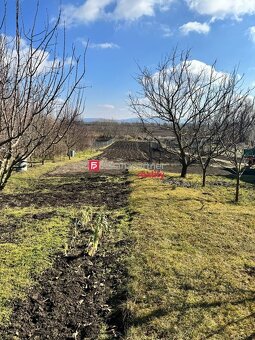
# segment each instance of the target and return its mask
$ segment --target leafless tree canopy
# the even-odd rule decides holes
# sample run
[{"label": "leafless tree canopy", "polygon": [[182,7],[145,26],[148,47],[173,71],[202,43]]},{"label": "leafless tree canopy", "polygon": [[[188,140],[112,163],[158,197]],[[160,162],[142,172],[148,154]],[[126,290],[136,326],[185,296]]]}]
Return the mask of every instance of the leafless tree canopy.
[{"label": "leafless tree canopy", "polygon": [[[85,55],[76,57],[75,48],[68,56],[65,45],[65,29],[59,29],[59,17],[53,26],[47,24],[43,30],[37,31],[37,13],[35,13],[32,27],[25,28],[21,19],[20,1],[16,0],[16,33],[14,37],[10,37],[7,33],[6,13],[2,19],[0,38],[0,190],[4,187],[16,164],[32,155],[35,150],[43,143],[46,148],[59,142],[64,136],[73,120],[82,112],[83,92],[82,80],[85,73]],[[61,40],[61,52],[59,53],[59,44]]]},{"label": "leafless tree canopy", "polygon": [[244,159],[244,149],[248,147],[254,147],[254,144],[251,144],[251,138],[254,132],[255,117],[255,113],[254,98],[238,95],[238,101],[232,106],[231,113],[228,117],[224,125],[224,131],[221,136],[220,145],[227,159],[231,162],[236,179],[236,186],[235,201],[238,202],[239,201],[239,197],[240,179],[244,172],[247,167],[247,160]]},{"label": "leafless tree canopy", "polygon": [[239,107],[248,96],[249,91],[242,91],[242,80],[235,70],[230,74],[216,72],[214,63],[211,67],[198,64],[194,65],[190,58],[190,51],[179,52],[175,50],[172,55],[158,65],[157,69],[152,71],[147,68],[140,68],[137,80],[141,90],[136,96],[130,96],[131,108],[140,117],[146,131],[155,139],[149,123],[153,122],[158,125],[160,129],[169,130],[169,142],[160,143],[169,152],[177,156],[182,166],[181,176],[185,177],[189,165],[199,160],[205,172],[212,158],[222,151],[222,139],[226,126],[236,107]]}]

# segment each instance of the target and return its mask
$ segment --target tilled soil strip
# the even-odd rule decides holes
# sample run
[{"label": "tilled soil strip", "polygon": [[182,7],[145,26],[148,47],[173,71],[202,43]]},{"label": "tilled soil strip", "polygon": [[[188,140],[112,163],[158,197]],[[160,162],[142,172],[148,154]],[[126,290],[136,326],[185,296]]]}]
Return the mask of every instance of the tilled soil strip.
[{"label": "tilled soil strip", "polygon": [[[102,324],[105,333],[109,339],[116,338],[121,338],[124,328],[120,305],[125,298],[125,291],[127,275],[122,256],[127,253],[128,242],[124,240],[118,242],[104,238],[95,256],[91,257],[81,252],[81,248],[86,246],[88,239],[88,231],[80,230],[79,241],[72,250],[75,256],[65,256],[59,253],[52,268],[43,273],[37,280],[38,284],[29,290],[27,299],[23,301],[14,301],[13,306],[13,314],[8,328],[0,328],[1,340],[10,339],[49,339],[53,340],[72,339],[98,339],[102,333]],[[119,185],[112,186],[110,195],[116,199],[114,206],[118,208],[127,206],[128,184],[127,178],[122,173]],[[109,209],[114,209],[111,203]]]}]

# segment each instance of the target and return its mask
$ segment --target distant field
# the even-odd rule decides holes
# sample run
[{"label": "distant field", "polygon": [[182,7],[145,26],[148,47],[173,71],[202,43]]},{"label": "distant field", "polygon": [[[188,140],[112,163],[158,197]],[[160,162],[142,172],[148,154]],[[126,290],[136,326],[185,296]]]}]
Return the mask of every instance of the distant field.
[{"label": "distant field", "polygon": [[[132,192],[130,202],[134,215],[131,228],[131,236],[135,241],[129,261],[129,295],[127,306],[130,324],[127,335],[129,340],[156,339],[255,339],[255,332],[255,216],[254,205],[255,197],[254,188],[246,183],[242,191],[241,204],[232,204],[234,185],[231,180],[221,179],[223,185],[215,186],[214,183],[219,182],[219,177],[210,177],[207,188],[203,189],[198,186],[200,179],[197,175],[189,175],[187,180],[181,182],[174,174],[171,179],[176,184],[163,183],[159,180],[133,178]],[[185,183],[189,183],[192,187],[185,187]]]},{"label": "distant field", "polygon": [[[103,151],[99,158],[104,160],[111,161],[128,164],[132,164],[137,163],[145,165],[149,163],[161,163],[164,171],[170,172],[181,173],[181,166],[177,156],[171,155],[162,149],[158,148],[157,143],[153,142],[145,141],[140,141],[120,140],[113,143]],[[226,164],[231,168],[231,164],[224,161],[224,157],[220,157],[218,162],[212,160],[210,168],[208,167],[207,173],[211,175],[222,175],[231,177],[231,173],[230,169],[225,168]],[[188,173],[198,174],[202,173],[201,167],[199,163],[191,165],[188,169]],[[251,173],[255,180],[255,170],[251,170]]]},{"label": "distant field", "polygon": [[109,160],[137,161],[138,162],[158,161],[160,160],[166,162],[173,161],[175,158],[171,156],[162,150],[158,149],[156,142],[152,143],[145,141],[122,141],[116,141],[103,152],[100,158],[105,158]]}]

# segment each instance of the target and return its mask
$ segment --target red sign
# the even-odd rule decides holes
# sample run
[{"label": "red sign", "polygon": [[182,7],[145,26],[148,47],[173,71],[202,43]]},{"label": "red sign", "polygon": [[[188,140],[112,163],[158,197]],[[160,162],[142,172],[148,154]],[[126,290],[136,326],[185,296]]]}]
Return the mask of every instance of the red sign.
[{"label": "red sign", "polygon": [[99,172],[100,168],[100,161],[98,160],[89,160],[89,171],[94,172]]},{"label": "red sign", "polygon": [[143,171],[139,173],[138,172],[138,177],[141,178],[157,178],[164,179],[164,173],[160,171],[155,171],[147,172]]}]

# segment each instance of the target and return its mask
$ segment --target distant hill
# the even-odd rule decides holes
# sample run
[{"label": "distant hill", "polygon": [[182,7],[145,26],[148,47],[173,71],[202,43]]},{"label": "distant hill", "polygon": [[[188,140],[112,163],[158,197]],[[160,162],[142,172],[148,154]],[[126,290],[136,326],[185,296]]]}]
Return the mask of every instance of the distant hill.
[{"label": "distant hill", "polygon": [[98,118],[86,117],[85,119],[84,117],[84,122],[88,123],[99,122],[110,121],[122,123],[136,123],[140,121],[140,119],[138,118],[130,118],[118,119],[114,119]]}]

